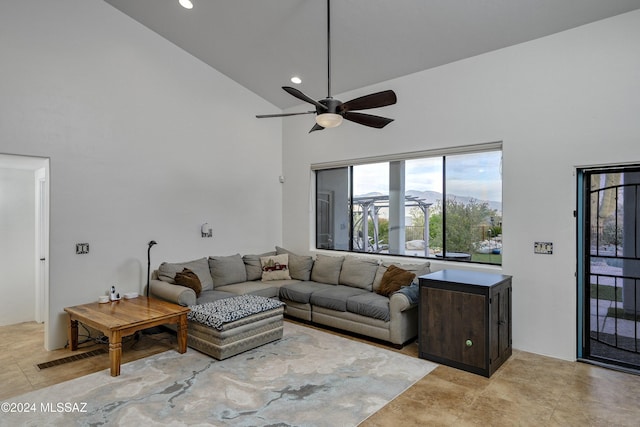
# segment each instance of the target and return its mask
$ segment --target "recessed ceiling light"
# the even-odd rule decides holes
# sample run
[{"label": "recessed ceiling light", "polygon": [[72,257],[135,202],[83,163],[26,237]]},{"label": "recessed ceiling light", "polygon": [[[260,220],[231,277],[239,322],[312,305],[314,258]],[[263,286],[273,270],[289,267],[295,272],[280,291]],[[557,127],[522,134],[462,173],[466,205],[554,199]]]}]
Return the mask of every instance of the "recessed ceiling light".
[{"label": "recessed ceiling light", "polygon": [[297,84],[301,84],[302,82],[301,78],[297,76],[294,76],[290,79],[292,83]]},{"label": "recessed ceiling light", "polygon": [[185,8],[188,9],[192,9],[193,7],[193,3],[189,0],[179,0],[179,4]]}]

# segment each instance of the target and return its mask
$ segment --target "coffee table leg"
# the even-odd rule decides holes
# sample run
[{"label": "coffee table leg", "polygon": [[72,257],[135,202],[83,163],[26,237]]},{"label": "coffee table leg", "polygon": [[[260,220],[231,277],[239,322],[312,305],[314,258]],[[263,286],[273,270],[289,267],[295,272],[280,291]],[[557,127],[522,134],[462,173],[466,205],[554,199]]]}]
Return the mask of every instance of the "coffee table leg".
[{"label": "coffee table leg", "polygon": [[185,353],[187,348],[187,315],[185,314],[180,316],[179,315],[177,326],[177,333],[178,349],[179,353]]},{"label": "coffee table leg", "polygon": [[122,351],[122,337],[120,331],[111,331],[110,335],[109,344],[109,352],[110,362],[111,376],[116,376],[120,375],[120,370]]},{"label": "coffee table leg", "polygon": [[78,320],[72,320],[70,315],[69,317],[68,332],[68,338],[69,342],[70,350],[73,351],[77,350],[78,346]]}]

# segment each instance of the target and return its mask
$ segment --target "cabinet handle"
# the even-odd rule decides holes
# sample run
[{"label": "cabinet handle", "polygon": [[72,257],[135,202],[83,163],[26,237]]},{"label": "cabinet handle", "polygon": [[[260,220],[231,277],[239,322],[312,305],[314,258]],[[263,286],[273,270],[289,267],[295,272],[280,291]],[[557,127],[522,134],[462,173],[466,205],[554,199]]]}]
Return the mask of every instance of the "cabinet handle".
[{"label": "cabinet handle", "polygon": [[473,344],[472,340],[466,340],[465,344],[466,344],[467,347],[471,347]]}]

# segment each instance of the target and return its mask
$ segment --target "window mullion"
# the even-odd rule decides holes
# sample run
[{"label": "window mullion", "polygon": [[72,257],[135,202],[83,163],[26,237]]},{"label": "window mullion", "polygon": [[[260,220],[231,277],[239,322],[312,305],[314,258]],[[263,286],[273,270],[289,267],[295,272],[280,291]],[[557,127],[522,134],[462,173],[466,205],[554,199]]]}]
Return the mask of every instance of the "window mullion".
[{"label": "window mullion", "polygon": [[354,251],[354,214],[353,191],[353,166],[348,166],[348,186],[349,214],[349,243],[348,247],[350,252]]},{"label": "window mullion", "polygon": [[446,210],[447,212],[446,205],[447,196],[446,175],[446,156],[443,156],[442,159],[442,259],[445,260],[447,252],[446,245],[446,217],[447,219]]}]

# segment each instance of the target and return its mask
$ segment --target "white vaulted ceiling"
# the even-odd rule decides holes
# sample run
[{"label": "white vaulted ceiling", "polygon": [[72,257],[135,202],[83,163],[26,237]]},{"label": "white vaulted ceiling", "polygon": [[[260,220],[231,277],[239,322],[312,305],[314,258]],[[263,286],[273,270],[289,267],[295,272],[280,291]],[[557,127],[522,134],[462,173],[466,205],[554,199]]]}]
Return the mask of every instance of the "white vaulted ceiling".
[{"label": "white vaulted ceiling", "polygon": [[[333,0],[332,5],[332,95],[344,92],[541,37],[640,8],[640,0]],[[297,87],[312,98],[321,99],[327,95],[326,32],[326,0],[193,0],[194,9],[183,9],[176,0],[104,0],[110,4],[237,82],[280,108],[287,108],[302,102],[282,91],[281,86],[292,85],[289,79],[295,74],[304,81]]]}]

